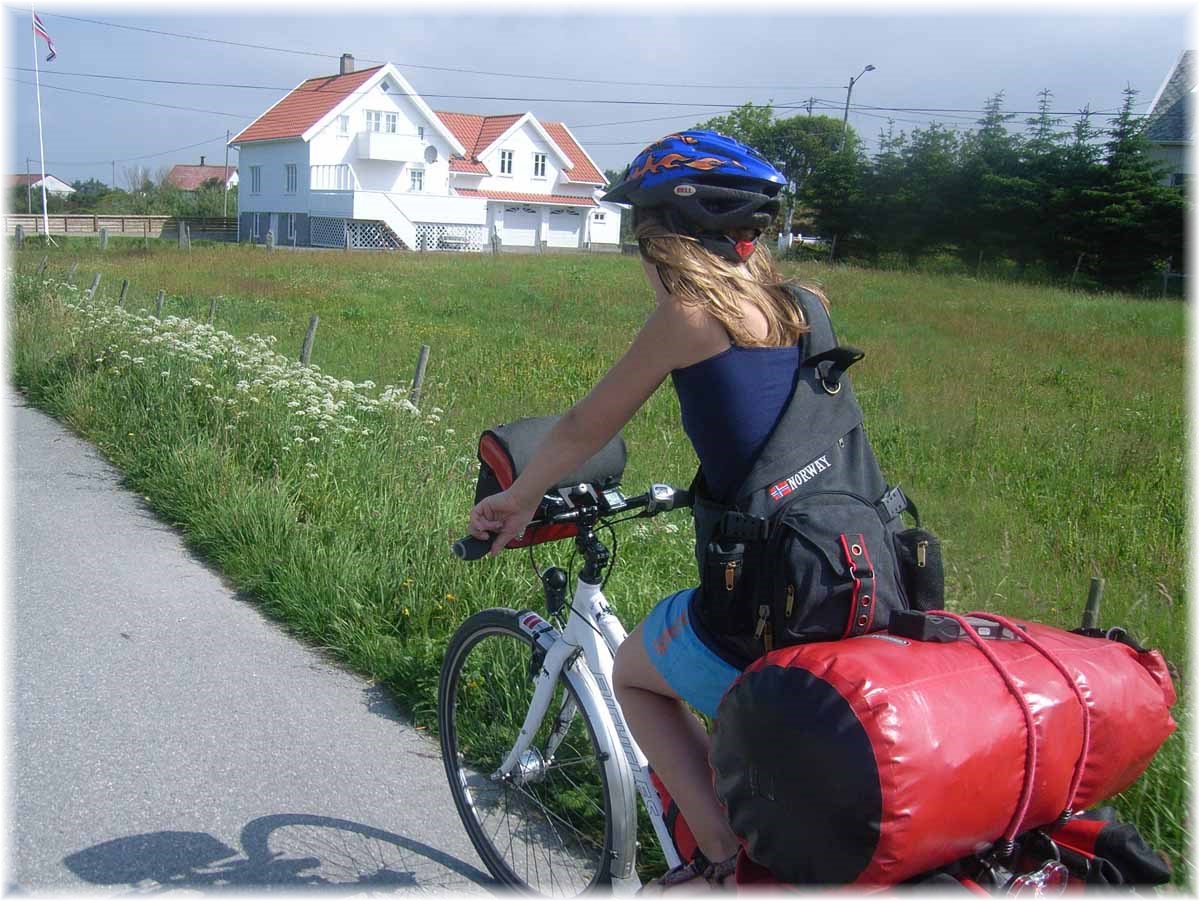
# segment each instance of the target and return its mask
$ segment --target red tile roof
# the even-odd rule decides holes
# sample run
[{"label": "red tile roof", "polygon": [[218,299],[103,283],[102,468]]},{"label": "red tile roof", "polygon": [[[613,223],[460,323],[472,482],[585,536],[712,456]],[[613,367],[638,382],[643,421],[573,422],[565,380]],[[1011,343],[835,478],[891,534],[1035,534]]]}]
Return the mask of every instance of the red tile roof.
[{"label": "red tile roof", "polygon": [[[19,174],[9,176],[9,187],[22,187],[28,185],[38,185],[42,178],[40,174]],[[58,178],[50,173],[46,174],[47,181],[52,178]]]},{"label": "red tile roof", "polygon": [[568,171],[569,179],[574,182],[582,182],[604,186],[608,180],[593,166],[582,149],[570,134],[562,123],[542,122],[543,126],[555,142],[572,161],[573,167]]},{"label": "red tile roof", "polygon": [[583,206],[597,206],[593,198],[567,195],[552,195],[459,188],[455,190],[459,196],[476,197],[492,200],[528,203]]},{"label": "red tile roof", "polygon": [[376,73],[382,65],[342,75],[319,77],[305,81],[233,139],[234,143],[299,137],[344,99]]},{"label": "red tile roof", "polygon": [[168,182],[185,191],[194,191],[205,182],[214,179],[227,183],[230,176],[236,173],[237,168],[233,166],[228,167],[220,166],[176,164],[166,177]]}]

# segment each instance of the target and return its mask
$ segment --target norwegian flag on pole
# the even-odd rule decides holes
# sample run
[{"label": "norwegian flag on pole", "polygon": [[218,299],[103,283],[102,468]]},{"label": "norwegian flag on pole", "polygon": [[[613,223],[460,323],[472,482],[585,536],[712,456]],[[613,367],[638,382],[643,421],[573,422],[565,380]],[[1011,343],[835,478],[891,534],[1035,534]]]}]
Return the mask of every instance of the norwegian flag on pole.
[{"label": "norwegian flag on pole", "polygon": [[52,39],[46,30],[40,18],[35,12],[33,15],[33,25],[34,33],[45,40],[49,51],[46,62],[52,62],[57,56]]}]

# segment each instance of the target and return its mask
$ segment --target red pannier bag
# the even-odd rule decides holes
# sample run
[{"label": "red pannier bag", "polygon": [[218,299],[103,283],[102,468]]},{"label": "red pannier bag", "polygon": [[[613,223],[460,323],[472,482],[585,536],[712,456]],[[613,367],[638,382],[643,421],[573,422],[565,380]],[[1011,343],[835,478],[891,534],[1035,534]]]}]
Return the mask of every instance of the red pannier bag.
[{"label": "red pannier bag", "polygon": [[[509,488],[532,458],[538,446],[560,417],[548,416],[522,419],[486,430],[479,436],[478,457],[481,465],[475,492],[475,502]],[[550,492],[587,483],[598,491],[617,487],[626,464],[627,452],[623,438],[619,432],[595,455],[551,487]],[[570,537],[577,535],[577,526],[571,523],[528,527],[523,535],[510,541],[506,548],[517,548]]]},{"label": "red pannier bag", "polygon": [[[1176,694],[1161,654],[1124,643],[977,612],[971,621],[944,610],[929,615],[960,625],[960,639],[922,642],[888,633],[781,648],[752,663],[724,696],[718,708],[710,752],[715,788],[748,858],[784,883],[890,885],[1010,842],[1026,831],[1058,822],[1066,811],[1081,811],[1128,788],[1141,774],[1176,725],[1169,711]],[[761,870],[745,865],[747,882]]]}]

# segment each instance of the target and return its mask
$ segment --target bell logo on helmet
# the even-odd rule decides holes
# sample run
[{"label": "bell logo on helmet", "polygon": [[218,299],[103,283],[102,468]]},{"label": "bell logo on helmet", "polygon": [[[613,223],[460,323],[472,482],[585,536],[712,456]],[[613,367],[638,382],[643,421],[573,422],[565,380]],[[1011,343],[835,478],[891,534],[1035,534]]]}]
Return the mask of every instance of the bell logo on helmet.
[{"label": "bell logo on helmet", "polygon": [[697,190],[695,186],[690,184],[681,184],[674,187],[673,192],[675,195],[683,197],[691,196],[695,194]]}]

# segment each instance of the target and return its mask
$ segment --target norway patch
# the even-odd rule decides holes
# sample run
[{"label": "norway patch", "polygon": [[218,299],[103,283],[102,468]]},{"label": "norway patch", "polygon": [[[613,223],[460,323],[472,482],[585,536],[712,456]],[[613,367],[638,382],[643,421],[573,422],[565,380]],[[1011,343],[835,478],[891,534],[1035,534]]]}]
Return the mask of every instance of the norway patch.
[{"label": "norway patch", "polygon": [[797,488],[831,467],[827,456],[823,455],[803,467],[787,478],[773,485],[769,491],[770,496],[774,501],[779,502]]}]

